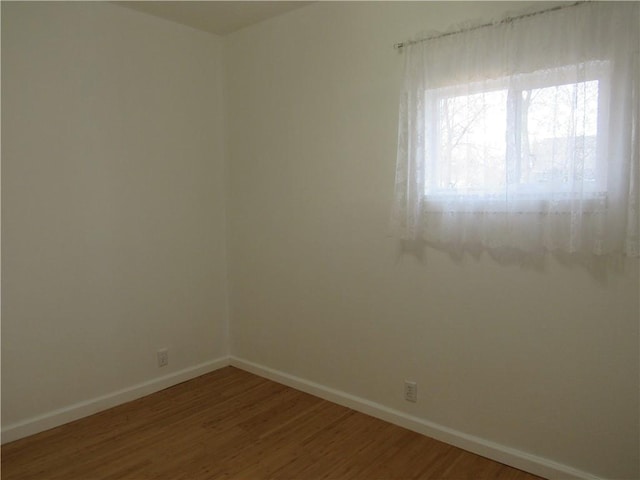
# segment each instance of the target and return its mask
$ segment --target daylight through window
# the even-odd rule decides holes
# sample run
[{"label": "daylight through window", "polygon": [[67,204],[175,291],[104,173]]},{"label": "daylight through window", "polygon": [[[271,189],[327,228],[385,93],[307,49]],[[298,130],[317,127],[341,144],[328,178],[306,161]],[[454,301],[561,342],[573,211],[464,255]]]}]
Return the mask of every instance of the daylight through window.
[{"label": "daylight through window", "polygon": [[425,113],[428,120],[425,127],[427,167],[425,174],[425,192],[427,199],[450,195],[499,195],[508,187],[513,193],[544,195],[545,191],[570,193],[575,181],[583,182],[586,189],[595,194],[604,194],[606,190],[606,169],[597,165],[604,160],[598,153],[599,123],[606,123],[605,112],[599,108],[599,86],[604,80],[607,65],[603,62],[594,62],[578,71],[590,71],[592,80],[567,82],[567,75],[560,75],[556,81],[563,81],[568,83],[546,85],[542,80],[543,75],[532,74],[483,84],[484,90],[478,91],[481,85],[466,85],[427,91],[427,107],[434,111]]}]

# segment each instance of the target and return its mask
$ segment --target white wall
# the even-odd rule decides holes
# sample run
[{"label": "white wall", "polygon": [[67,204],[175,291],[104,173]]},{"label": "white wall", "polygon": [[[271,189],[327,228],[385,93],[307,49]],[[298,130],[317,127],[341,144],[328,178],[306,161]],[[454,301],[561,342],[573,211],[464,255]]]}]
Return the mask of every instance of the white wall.
[{"label": "white wall", "polygon": [[[579,266],[562,264],[550,258],[537,268],[498,264],[486,257],[456,260],[429,248],[421,259],[400,253],[397,241],[387,235],[394,174],[397,104],[403,57],[391,45],[422,30],[524,8],[522,3],[320,2],[239,32],[225,40],[106,3],[2,3],[2,429],[87,401],[214,361],[228,354],[225,238],[230,243],[232,353],[237,357],[386,406],[446,427],[603,477],[638,478],[639,261],[625,261],[622,270],[596,276]],[[419,402],[412,405],[401,399],[404,378],[419,382]],[[155,367],[155,350],[169,346],[171,364],[166,370]],[[222,93],[223,49],[226,56],[226,92]],[[225,181],[225,158],[229,164],[229,182]],[[229,104],[226,127],[223,106]]]},{"label": "white wall", "polygon": [[[82,2],[2,3],[2,415],[3,429],[100,397],[227,356],[226,255],[221,42],[220,38],[107,3]],[[170,366],[160,369],[156,366],[156,348],[169,347]]]},{"label": "white wall", "polygon": [[[521,3],[320,2],[226,37],[226,57],[230,179],[229,196],[231,311],[231,352],[250,362],[376,402],[440,425],[602,477],[639,478],[639,302],[638,260],[625,261],[622,270],[596,275],[577,265],[563,264],[550,258],[536,268],[497,264],[488,257],[456,259],[428,248],[422,260],[400,254],[397,241],[387,235],[394,180],[397,108],[403,56],[391,46],[420,32],[527,6]],[[415,379],[419,385],[419,402],[413,405],[402,400],[403,379]]]}]

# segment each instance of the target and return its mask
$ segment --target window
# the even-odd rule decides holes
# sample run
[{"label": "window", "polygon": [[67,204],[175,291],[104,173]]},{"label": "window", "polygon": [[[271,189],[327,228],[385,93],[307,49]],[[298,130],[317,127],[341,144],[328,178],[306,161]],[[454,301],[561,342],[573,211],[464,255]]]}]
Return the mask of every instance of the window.
[{"label": "window", "polygon": [[617,253],[639,256],[638,134],[639,116],[638,39],[639,4],[595,2],[557,8],[545,12],[414,42],[405,48],[405,77],[400,106],[395,204],[392,220],[395,231],[403,238],[421,239],[455,248],[506,248],[529,252],[555,251],[596,254]]},{"label": "window", "polygon": [[[481,195],[499,195],[508,187],[517,195],[544,195],[547,190],[570,195],[575,176],[594,197],[606,194],[606,168],[603,168],[604,156],[597,153],[599,123],[606,124],[606,113],[599,106],[599,85],[606,80],[606,62],[592,62],[587,65],[556,70],[553,83],[549,84],[549,72],[522,75],[516,79],[505,78],[481,84],[450,87],[427,91],[427,107],[434,113],[424,112],[428,120],[425,131],[427,156],[429,160],[425,174],[425,196],[433,201],[445,195],[462,195],[470,197]],[[588,72],[588,80],[578,80],[570,74],[575,71]]]}]

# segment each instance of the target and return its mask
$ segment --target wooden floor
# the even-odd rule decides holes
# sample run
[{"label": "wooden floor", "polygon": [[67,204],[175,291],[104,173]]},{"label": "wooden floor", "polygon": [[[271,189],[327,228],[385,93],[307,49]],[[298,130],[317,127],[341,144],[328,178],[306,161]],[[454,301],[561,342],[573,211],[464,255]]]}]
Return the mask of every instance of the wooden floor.
[{"label": "wooden floor", "polygon": [[539,478],[354,411],[234,368],[228,367],[146,397],[63,426],[4,445],[1,450],[2,479],[90,480],[95,479],[141,480],[148,479],[343,479],[493,479],[534,480]]}]

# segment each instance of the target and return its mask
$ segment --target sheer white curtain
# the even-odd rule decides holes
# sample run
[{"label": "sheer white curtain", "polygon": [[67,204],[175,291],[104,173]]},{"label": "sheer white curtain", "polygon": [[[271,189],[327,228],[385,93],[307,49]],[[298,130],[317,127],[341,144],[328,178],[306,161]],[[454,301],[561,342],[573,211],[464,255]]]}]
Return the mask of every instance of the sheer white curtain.
[{"label": "sheer white curtain", "polygon": [[555,251],[573,253],[639,255],[639,165],[640,3],[600,2],[582,4],[409,44],[402,49],[405,57],[405,76],[400,105],[395,199],[391,227],[402,239],[421,239],[456,249],[477,248],[507,248],[525,252]]}]

